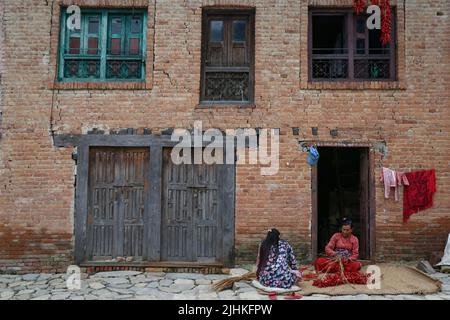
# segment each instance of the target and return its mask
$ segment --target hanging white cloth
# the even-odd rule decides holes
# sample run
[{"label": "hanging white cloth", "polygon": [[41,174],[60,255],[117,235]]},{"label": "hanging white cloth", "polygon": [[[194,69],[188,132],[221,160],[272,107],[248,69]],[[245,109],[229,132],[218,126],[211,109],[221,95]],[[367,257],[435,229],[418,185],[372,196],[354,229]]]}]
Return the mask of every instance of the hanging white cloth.
[{"label": "hanging white cloth", "polygon": [[438,263],[437,266],[442,266],[442,265],[446,266],[450,266],[450,235],[449,233],[446,245],[444,252],[444,256],[442,257],[441,262]]}]

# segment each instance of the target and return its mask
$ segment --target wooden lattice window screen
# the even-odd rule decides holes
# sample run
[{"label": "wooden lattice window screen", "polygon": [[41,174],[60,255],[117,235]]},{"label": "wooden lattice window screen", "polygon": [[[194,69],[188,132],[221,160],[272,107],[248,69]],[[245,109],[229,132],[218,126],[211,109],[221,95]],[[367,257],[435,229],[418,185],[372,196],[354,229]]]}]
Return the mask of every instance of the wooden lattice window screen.
[{"label": "wooden lattice window screen", "polygon": [[61,22],[59,71],[58,76],[59,81],[143,81],[145,77],[146,43],[146,34],[147,16],[145,11],[136,9],[130,10],[94,10],[81,8],[81,28],[72,30],[67,27],[67,17],[66,10],[62,9]]}]

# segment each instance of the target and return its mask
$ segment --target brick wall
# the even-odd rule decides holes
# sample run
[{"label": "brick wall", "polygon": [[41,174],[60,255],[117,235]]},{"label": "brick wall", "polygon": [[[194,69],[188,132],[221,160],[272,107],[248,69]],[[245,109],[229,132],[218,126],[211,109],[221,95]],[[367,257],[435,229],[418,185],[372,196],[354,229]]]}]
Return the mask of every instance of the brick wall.
[{"label": "brick wall", "polygon": [[[54,83],[56,68],[60,1],[42,0],[7,0],[0,3],[4,10],[0,41],[5,57],[0,63],[3,120],[1,124],[0,161],[0,269],[33,270],[61,270],[72,261],[73,253],[74,178],[75,164],[71,157],[73,148],[54,148],[51,134],[80,134],[97,127],[104,130],[147,127],[155,131],[170,127],[192,127],[194,120],[202,120],[204,128],[213,127],[222,129],[244,127],[280,128],[280,172],[273,176],[260,176],[258,167],[247,165],[238,166],[236,183],[236,251],[239,262],[253,259],[257,244],[270,226],[278,227],[285,238],[292,242],[298,255],[304,258],[310,257],[311,235],[311,169],[306,163],[306,154],[299,151],[297,139],[335,143],[345,141],[371,143],[385,140],[389,154],[384,158],[376,152],[375,171],[377,177],[381,165],[407,171],[434,167],[437,172],[437,190],[434,207],[413,216],[407,224],[402,223],[402,203],[384,199],[382,186],[376,178],[376,259],[383,260],[426,258],[443,249],[450,227],[450,165],[449,56],[448,1],[406,1],[406,7],[399,1],[400,24],[398,49],[399,83],[389,86],[365,84],[347,87],[309,87],[305,77],[305,31],[305,11],[308,5],[349,5],[351,1],[290,0],[214,1],[149,1],[149,32],[147,82],[144,87],[64,87]],[[255,108],[222,107],[198,108],[199,93],[201,41],[201,7],[217,5],[256,6]],[[132,7],[133,1],[97,1],[105,6],[121,5]],[[291,127],[300,127],[300,137],[293,136]],[[330,137],[329,130],[337,128],[339,133],[337,138]],[[69,3],[93,5],[96,1],[75,1]],[[319,136],[311,135],[311,127],[319,127]],[[148,2],[135,0],[135,6]]]},{"label": "brick wall", "polygon": [[1,132],[2,125],[1,127],[2,119],[2,114],[3,108],[2,110],[3,102],[2,104],[3,99],[2,80],[2,76],[4,72],[4,25],[3,21],[4,7],[3,1],[1,4],[0,2],[0,137],[1,139],[2,131]]}]

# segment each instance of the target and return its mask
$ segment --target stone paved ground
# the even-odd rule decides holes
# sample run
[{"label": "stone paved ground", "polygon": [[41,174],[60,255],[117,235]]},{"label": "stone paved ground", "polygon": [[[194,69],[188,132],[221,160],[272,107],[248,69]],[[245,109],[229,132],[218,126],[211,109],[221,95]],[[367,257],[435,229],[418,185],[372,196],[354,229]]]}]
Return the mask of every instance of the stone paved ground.
[{"label": "stone paved ground", "polygon": [[[81,289],[77,290],[69,290],[66,284],[67,274],[37,274],[15,275],[0,275],[0,300],[104,300],[117,299],[136,300],[173,299],[190,300],[194,299],[205,300],[225,299],[230,300],[267,300],[267,296],[258,294],[254,288],[244,282],[236,283],[232,290],[227,290],[217,293],[211,289],[211,283],[225,278],[230,275],[208,275],[189,273],[143,273],[135,271],[116,271],[112,272],[102,272],[90,275],[82,274]],[[443,284],[441,293],[423,296],[417,295],[396,295],[372,296],[363,294],[352,296],[335,296],[319,295],[305,296],[301,300],[341,300],[345,299],[366,300],[408,300],[412,299],[427,300],[450,300],[450,274],[436,273],[433,277],[438,278]],[[241,274],[247,271],[242,269],[232,269],[232,274]]]}]

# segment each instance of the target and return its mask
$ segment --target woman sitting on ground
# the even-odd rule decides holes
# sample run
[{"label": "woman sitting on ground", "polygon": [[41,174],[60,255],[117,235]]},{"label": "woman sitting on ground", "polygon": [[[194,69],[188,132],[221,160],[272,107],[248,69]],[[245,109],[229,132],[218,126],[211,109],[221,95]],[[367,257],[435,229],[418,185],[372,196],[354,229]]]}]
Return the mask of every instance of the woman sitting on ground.
[{"label": "woman sitting on ground", "polygon": [[359,255],[359,245],[358,238],[352,234],[352,220],[344,218],[341,225],[341,232],[335,233],[331,238],[325,249],[325,253],[329,258],[322,257],[316,259],[314,265],[317,272],[327,272],[334,273],[340,271],[340,265],[336,258],[340,257],[345,271],[348,272],[358,272],[361,268],[361,263],[356,261]]},{"label": "woman sitting on ground", "polygon": [[280,233],[277,229],[273,228],[268,231],[268,232],[265,240],[260,243],[257,261],[257,279],[263,286],[281,288],[287,289],[292,287],[301,276],[301,272],[297,268],[297,262],[291,245],[286,241],[280,239]]}]

